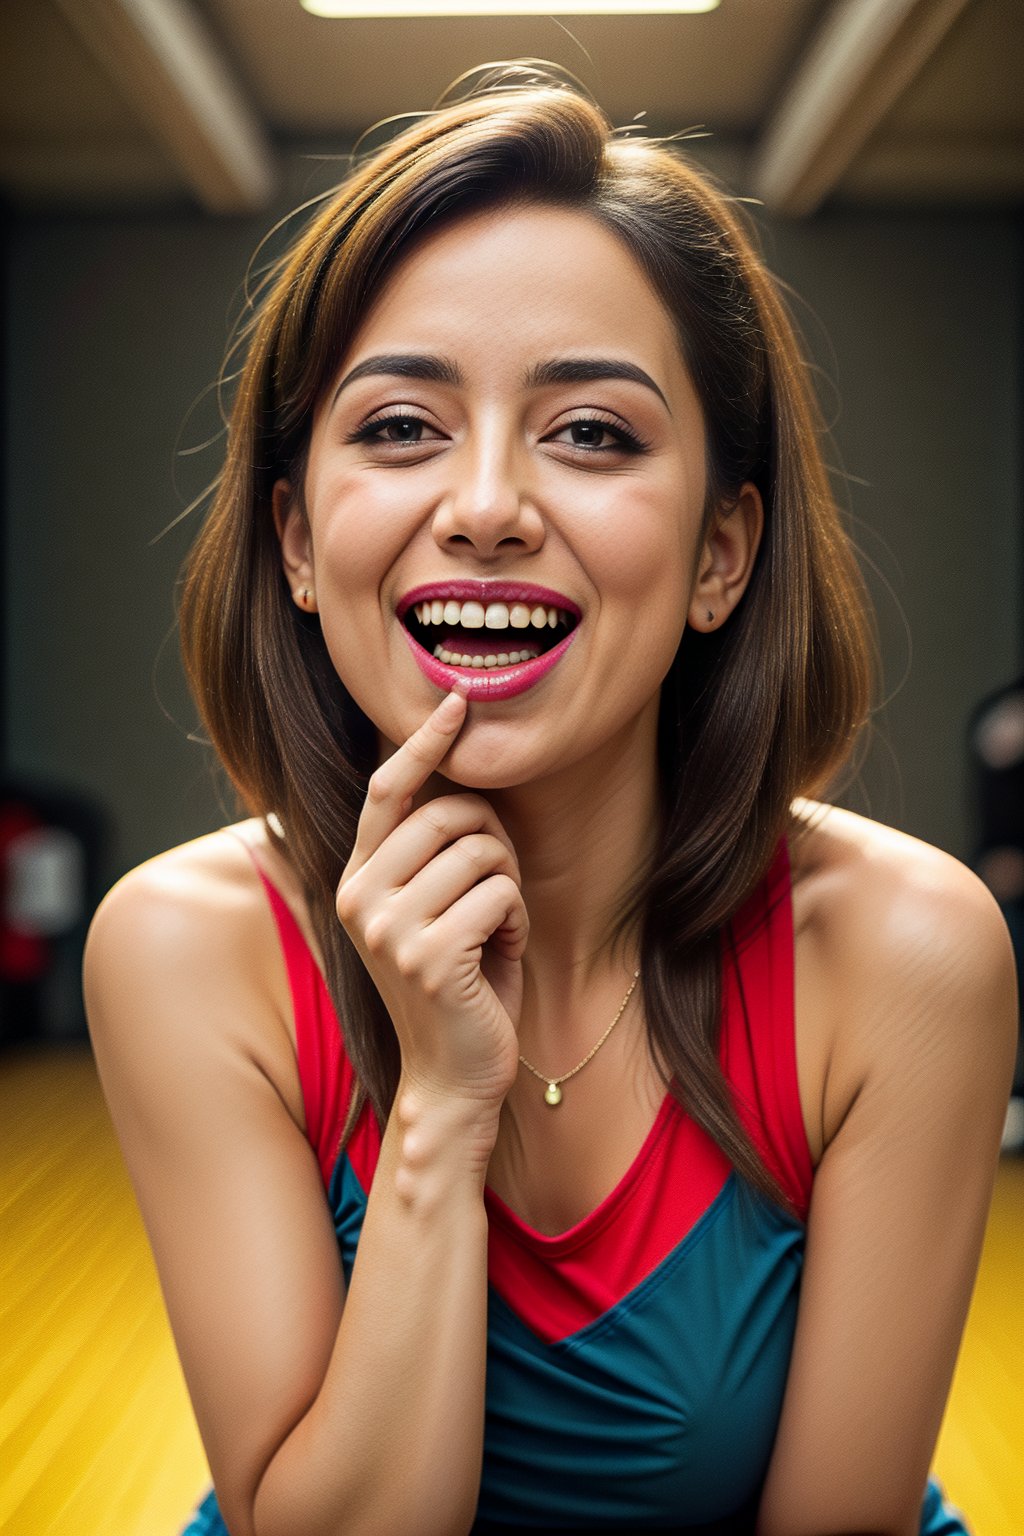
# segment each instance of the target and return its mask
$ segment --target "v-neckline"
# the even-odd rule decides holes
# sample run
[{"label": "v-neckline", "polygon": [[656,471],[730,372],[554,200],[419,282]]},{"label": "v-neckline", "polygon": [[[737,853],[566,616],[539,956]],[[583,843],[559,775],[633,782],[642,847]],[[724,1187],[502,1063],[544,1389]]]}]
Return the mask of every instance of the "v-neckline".
[{"label": "v-neckline", "polygon": [[[654,1119],[638,1150],[620,1178],[603,1198],[577,1222],[560,1233],[550,1234],[541,1232],[522,1217],[487,1184],[483,1191],[489,1215],[504,1226],[521,1241],[550,1256],[566,1253],[583,1244],[603,1229],[630,1197],[651,1164],[654,1150],[668,1124],[673,1109],[683,1113],[669,1088],[665,1093]],[[307,952],[323,996],[333,1011],[333,1002],[322,970],[290,903],[250,849],[260,878],[278,899],[297,938]],[[360,1117],[374,1114],[368,1101],[364,1105]]]},{"label": "v-neckline", "polygon": [[639,1186],[654,1160],[653,1154],[674,1113],[683,1113],[672,1091],[667,1089],[654,1119],[638,1150],[622,1175],[609,1192],[588,1212],[570,1227],[558,1233],[550,1234],[541,1232],[522,1217],[487,1184],[484,1193],[488,1213],[519,1240],[552,1258],[567,1253],[589,1241],[610,1222]]}]

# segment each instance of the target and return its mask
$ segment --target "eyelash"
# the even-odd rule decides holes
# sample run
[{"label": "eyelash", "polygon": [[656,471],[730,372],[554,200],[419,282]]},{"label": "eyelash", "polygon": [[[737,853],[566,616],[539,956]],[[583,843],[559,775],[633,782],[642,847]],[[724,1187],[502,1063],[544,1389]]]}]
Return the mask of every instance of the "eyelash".
[{"label": "eyelash", "polygon": [[425,427],[429,424],[422,419],[406,410],[399,409],[378,414],[362,424],[346,437],[346,443],[351,444],[367,441],[384,441],[379,436],[380,432],[390,424],[400,422],[414,422]]},{"label": "eyelash", "polygon": [[[592,409],[589,413],[575,416],[563,425],[555,435],[559,435],[574,426],[597,426],[617,440],[615,446],[620,451],[632,454],[645,453],[649,448],[649,443],[617,421],[610,420],[599,412]],[[607,448],[596,448],[580,444],[574,444],[580,451],[590,453],[601,453],[613,451]]]},{"label": "eyelash", "polygon": [[[638,454],[648,451],[649,445],[644,439],[618,422],[610,420],[596,411],[587,414],[574,416],[546,440],[551,440],[575,426],[596,426],[615,439],[614,447],[595,447],[578,443],[573,445],[580,453],[599,454],[615,451]],[[406,410],[399,409],[378,414],[367,420],[346,437],[346,443],[375,442],[385,444],[381,434],[391,423],[407,422],[430,426],[423,418]],[[393,440],[389,446],[401,447],[401,442]],[[420,446],[416,440],[409,440],[409,446]]]}]

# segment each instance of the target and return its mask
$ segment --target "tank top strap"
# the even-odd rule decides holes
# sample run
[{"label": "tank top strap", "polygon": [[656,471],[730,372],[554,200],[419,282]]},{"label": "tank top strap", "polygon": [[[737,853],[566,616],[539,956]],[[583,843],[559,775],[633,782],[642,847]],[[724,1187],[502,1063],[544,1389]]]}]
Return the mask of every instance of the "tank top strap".
[{"label": "tank top strap", "polygon": [[[792,908],[788,846],[783,838],[766,876],[727,926],[723,937],[721,1063],[742,1121],[763,1160],[802,1217],[807,1215],[813,1172],[799,1097],[796,1063]],[[291,908],[262,867],[254,850],[246,845],[269,901],[280,939],[293,1006],[297,1059],[309,1141],[316,1154],[326,1188],[337,1163],[341,1137],[355,1081],[339,1023],[327,986]],[[380,1149],[380,1128],[366,1104],[346,1148],[355,1173],[364,1190],[369,1190]]]},{"label": "tank top strap", "polygon": [[724,930],[723,938],[721,1062],[742,1122],[764,1162],[789,1197],[801,1218],[806,1218],[814,1174],[799,1094],[795,1038],[794,949],[790,861],[787,841],[783,837],[765,877]]},{"label": "tank top strap", "polygon": [[325,1187],[330,1181],[338,1156],[340,1140],[354,1085],[354,1074],[344,1047],[342,1034],[326,983],[290,906],[264,870],[255,851],[245,843],[267,897],[276,924],[287,975],[293,1010],[297,1061],[306,1122],[306,1136],[317,1157]]}]

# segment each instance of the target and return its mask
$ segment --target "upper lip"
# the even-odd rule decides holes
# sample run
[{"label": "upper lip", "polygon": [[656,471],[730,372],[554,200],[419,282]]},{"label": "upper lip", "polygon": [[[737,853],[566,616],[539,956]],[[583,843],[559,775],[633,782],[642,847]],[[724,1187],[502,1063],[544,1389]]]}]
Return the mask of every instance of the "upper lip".
[{"label": "upper lip", "polygon": [[580,620],[583,612],[572,599],[551,589],[530,583],[502,580],[446,580],[417,586],[403,595],[397,606],[397,614],[400,620],[404,618],[409,609],[417,603],[429,600],[477,601],[485,606],[494,602],[517,603],[559,608]]}]

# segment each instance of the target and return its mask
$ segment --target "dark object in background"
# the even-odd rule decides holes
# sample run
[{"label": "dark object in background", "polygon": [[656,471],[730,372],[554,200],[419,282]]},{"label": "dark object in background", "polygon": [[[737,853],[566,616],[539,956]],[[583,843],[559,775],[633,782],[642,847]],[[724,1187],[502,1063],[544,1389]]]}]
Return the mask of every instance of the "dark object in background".
[{"label": "dark object in background", "polygon": [[89,920],[100,896],[99,873],[107,823],[99,807],[84,798],[36,785],[8,781],[0,787],[0,1047],[29,1042],[85,1038],[86,1026],[80,983],[82,953]]}]

